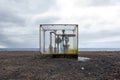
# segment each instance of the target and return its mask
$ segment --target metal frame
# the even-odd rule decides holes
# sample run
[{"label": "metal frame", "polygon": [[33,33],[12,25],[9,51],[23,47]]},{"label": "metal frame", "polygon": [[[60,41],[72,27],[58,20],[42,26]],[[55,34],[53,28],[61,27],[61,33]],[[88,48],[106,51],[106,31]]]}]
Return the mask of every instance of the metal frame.
[{"label": "metal frame", "polygon": [[[73,31],[76,30],[77,31],[76,35],[77,34],[77,53],[78,53],[78,25],[77,24],[40,24],[40,29],[39,29],[39,49],[41,54],[42,53],[42,47],[41,46],[42,44],[41,44],[41,39],[42,39],[41,35],[42,29],[43,29],[43,47],[44,47],[44,50],[43,51],[45,52],[45,31],[52,31],[53,29],[44,29],[43,26],[56,26],[57,27],[57,26],[67,26],[68,27],[68,26],[74,26],[74,29],[65,29],[65,30],[69,30],[69,31],[72,30]],[[62,30],[62,29],[57,29],[57,30]],[[77,29],[77,30],[76,29]]]},{"label": "metal frame", "polygon": [[[65,26],[67,27],[70,26],[74,26],[75,28],[73,29],[65,29],[68,30],[74,30],[76,28],[75,26],[78,24],[40,24],[40,26],[57,26],[55,27],[59,26],[57,27],[62,26],[66,27]],[[45,29],[42,27],[43,31],[44,30],[50,31],[54,29]],[[58,29],[56,30],[60,30],[62,29]]]},{"label": "metal frame", "polygon": [[78,24],[40,24],[40,26],[76,26]]}]

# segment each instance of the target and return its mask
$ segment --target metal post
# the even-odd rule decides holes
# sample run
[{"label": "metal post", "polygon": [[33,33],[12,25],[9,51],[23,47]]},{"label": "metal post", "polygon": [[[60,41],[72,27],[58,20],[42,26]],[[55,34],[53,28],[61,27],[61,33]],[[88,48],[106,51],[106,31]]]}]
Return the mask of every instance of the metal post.
[{"label": "metal post", "polygon": [[52,47],[52,32],[50,32],[50,44]]},{"label": "metal post", "polygon": [[77,31],[77,55],[78,53],[78,43],[79,45],[78,40],[78,33],[79,35],[78,30],[78,25],[76,25]]},{"label": "metal post", "polygon": [[43,50],[45,53],[45,29],[43,32]]},{"label": "metal post", "polygon": [[40,28],[39,35],[39,48],[41,54],[41,29],[42,25],[40,25],[39,30]]},{"label": "metal post", "polygon": [[54,53],[56,53],[56,31],[58,30],[54,30],[55,34],[55,35],[54,39],[55,37],[54,41],[55,39],[54,46]]}]

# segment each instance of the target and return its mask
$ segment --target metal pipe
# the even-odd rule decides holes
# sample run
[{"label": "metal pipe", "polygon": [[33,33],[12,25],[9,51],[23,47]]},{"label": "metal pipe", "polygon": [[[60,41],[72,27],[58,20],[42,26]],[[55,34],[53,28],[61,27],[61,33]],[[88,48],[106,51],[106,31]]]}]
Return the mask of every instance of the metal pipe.
[{"label": "metal pipe", "polygon": [[49,33],[54,33],[56,36],[56,33],[55,32],[51,32]]},{"label": "metal pipe", "polygon": [[[56,33],[55,32],[50,32],[50,46],[51,48],[50,49],[52,49],[52,33],[55,35],[55,41],[56,39]],[[55,42],[54,52],[55,54],[56,52],[56,44]],[[53,53],[53,52],[54,51],[50,50],[50,53]]]},{"label": "metal pipe", "polygon": [[43,43],[44,53],[45,51],[45,29],[43,32]]},{"label": "metal pipe", "polygon": [[54,32],[50,32],[50,45],[52,45],[52,33],[54,33],[56,37],[56,33]]},{"label": "metal pipe", "polygon": [[50,31],[50,45],[52,45],[52,33]]},{"label": "metal pipe", "polygon": [[39,35],[39,48],[41,54],[41,29],[42,25],[40,25],[39,30],[40,28]]},{"label": "metal pipe", "polygon": [[77,29],[77,55],[78,53],[78,43],[79,45],[78,40],[78,33],[79,35],[78,30],[78,25],[76,25]]}]

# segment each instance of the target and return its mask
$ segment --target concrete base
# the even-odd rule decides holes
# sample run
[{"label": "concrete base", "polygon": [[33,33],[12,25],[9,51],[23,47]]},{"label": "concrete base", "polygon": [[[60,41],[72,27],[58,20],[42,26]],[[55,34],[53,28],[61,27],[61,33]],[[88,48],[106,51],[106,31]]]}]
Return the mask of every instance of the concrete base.
[{"label": "concrete base", "polygon": [[78,59],[78,54],[41,54],[40,57],[43,58],[73,58]]},{"label": "concrete base", "polygon": [[78,58],[78,54],[52,54],[52,58],[76,58],[77,59]]}]

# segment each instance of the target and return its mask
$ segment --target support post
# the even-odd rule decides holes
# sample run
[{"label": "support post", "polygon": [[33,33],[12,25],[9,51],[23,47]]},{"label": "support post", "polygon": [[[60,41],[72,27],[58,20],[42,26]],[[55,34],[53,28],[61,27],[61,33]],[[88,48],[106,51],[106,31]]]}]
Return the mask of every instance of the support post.
[{"label": "support post", "polygon": [[78,33],[79,35],[78,30],[78,25],[76,25],[77,31],[77,55],[78,53],[78,43],[79,45],[78,40]]},{"label": "support post", "polygon": [[45,53],[45,29],[43,32],[43,50]]},{"label": "support post", "polygon": [[39,30],[39,52],[42,53],[41,50],[41,29],[42,25],[40,25]]}]

